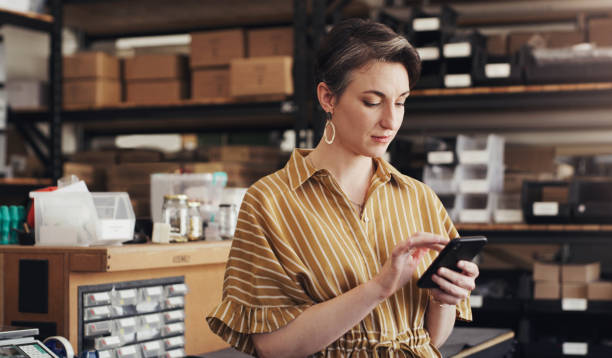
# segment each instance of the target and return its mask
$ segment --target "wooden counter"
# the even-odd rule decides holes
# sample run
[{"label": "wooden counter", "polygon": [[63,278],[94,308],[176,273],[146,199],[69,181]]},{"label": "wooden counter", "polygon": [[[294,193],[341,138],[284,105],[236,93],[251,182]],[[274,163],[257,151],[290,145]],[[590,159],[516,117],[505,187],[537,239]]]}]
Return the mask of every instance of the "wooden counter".
[{"label": "wooden counter", "polygon": [[[213,351],[229,346],[209,330],[204,317],[221,301],[223,278],[227,259],[231,245],[229,241],[219,242],[199,242],[161,245],[155,244],[144,244],[104,247],[64,247],[18,246],[14,245],[0,246],[0,264],[3,268],[0,283],[2,290],[0,297],[0,322],[8,326],[16,322],[25,322],[54,324],[56,328],[55,334],[67,337],[76,349],[78,340],[78,287],[82,286],[177,276],[184,276],[189,292],[185,299],[186,314],[185,325],[186,353],[190,355]],[[38,260],[48,263],[47,281],[48,285],[48,292],[39,292],[47,295],[48,308],[45,313],[20,312],[19,305],[20,283],[19,267],[22,260]]]}]

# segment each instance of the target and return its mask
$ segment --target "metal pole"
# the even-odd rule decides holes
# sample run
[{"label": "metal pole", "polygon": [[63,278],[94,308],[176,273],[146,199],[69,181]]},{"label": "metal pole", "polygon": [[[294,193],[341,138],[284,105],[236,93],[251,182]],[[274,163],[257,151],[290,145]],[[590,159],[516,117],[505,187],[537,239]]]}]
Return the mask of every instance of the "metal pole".
[{"label": "metal pole", "polygon": [[50,35],[49,77],[49,131],[50,135],[49,156],[50,163],[47,163],[49,175],[54,181],[62,176],[62,152],[61,148],[62,142],[62,129],[61,120],[62,98],[62,30],[63,16],[62,0],[51,0],[51,4],[50,8],[53,19],[52,29]]}]

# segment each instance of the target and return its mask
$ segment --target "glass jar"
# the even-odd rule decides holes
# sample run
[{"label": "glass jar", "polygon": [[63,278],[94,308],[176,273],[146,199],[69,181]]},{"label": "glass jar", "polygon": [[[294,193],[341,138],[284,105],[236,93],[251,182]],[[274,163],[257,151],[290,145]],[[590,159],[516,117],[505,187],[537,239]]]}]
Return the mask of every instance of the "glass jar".
[{"label": "glass jar", "polygon": [[219,233],[222,239],[227,240],[233,238],[237,222],[236,207],[234,204],[221,204],[219,207],[218,219],[219,227]]},{"label": "glass jar", "polygon": [[183,242],[187,240],[188,224],[188,215],[187,196],[182,194],[178,194],[176,195],[164,195],[164,202],[162,208],[162,214],[163,222],[169,224],[170,228],[170,242]]},{"label": "glass jar", "polygon": [[203,234],[203,224],[200,211],[201,202],[193,200],[189,200],[187,204],[188,206],[188,210],[189,224],[187,236],[190,241],[195,241],[201,239]]}]

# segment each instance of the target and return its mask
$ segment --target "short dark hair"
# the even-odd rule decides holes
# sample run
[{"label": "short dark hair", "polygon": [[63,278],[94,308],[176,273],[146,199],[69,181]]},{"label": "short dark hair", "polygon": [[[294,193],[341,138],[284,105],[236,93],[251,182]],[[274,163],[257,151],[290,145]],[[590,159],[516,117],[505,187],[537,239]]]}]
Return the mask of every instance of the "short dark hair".
[{"label": "short dark hair", "polygon": [[421,63],[419,55],[406,38],[396,33],[386,25],[369,20],[365,20],[357,18],[350,18],[336,24],[323,40],[317,54],[315,71],[317,82],[325,82],[335,96],[340,97],[349,84],[351,71],[361,67],[372,61],[377,61],[403,64],[407,71],[411,89],[420,77]]}]

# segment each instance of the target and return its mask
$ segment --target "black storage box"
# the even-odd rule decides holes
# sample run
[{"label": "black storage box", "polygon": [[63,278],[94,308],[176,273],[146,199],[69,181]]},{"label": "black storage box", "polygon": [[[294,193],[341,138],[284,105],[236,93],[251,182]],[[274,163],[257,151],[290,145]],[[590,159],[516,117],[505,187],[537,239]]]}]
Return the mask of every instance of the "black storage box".
[{"label": "black storage box", "polygon": [[476,65],[476,60],[486,48],[486,38],[476,31],[462,34],[457,34],[449,38],[443,45],[444,69],[444,86],[452,88],[461,87],[473,87],[472,73]]},{"label": "black storage box", "polygon": [[603,82],[612,81],[612,48],[592,48],[586,47],[581,50],[571,48],[553,49],[534,49],[528,46],[524,46],[521,50],[525,59],[525,76],[527,84],[570,83]]},{"label": "black storage box", "polygon": [[569,201],[569,195],[570,183],[558,181],[540,182],[525,181],[523,185],[521,198],[524,218],[527,223],[567,223],[571,221],[571,209]]},{"label": "black storage box", "polygon": [[497,86],[520,85],[524,83],[522,72],[522,57],[519,53],[509,56],[492,55],[483,51],[476,55],[472,76],[475,85],[480,86]]},{"label": "black storage box", "polygon": [[584,223],[608,224],[612,223],[612,180],[576,180],[572,182],[570,189],[570,201],[573,218],[575,222]]}]

